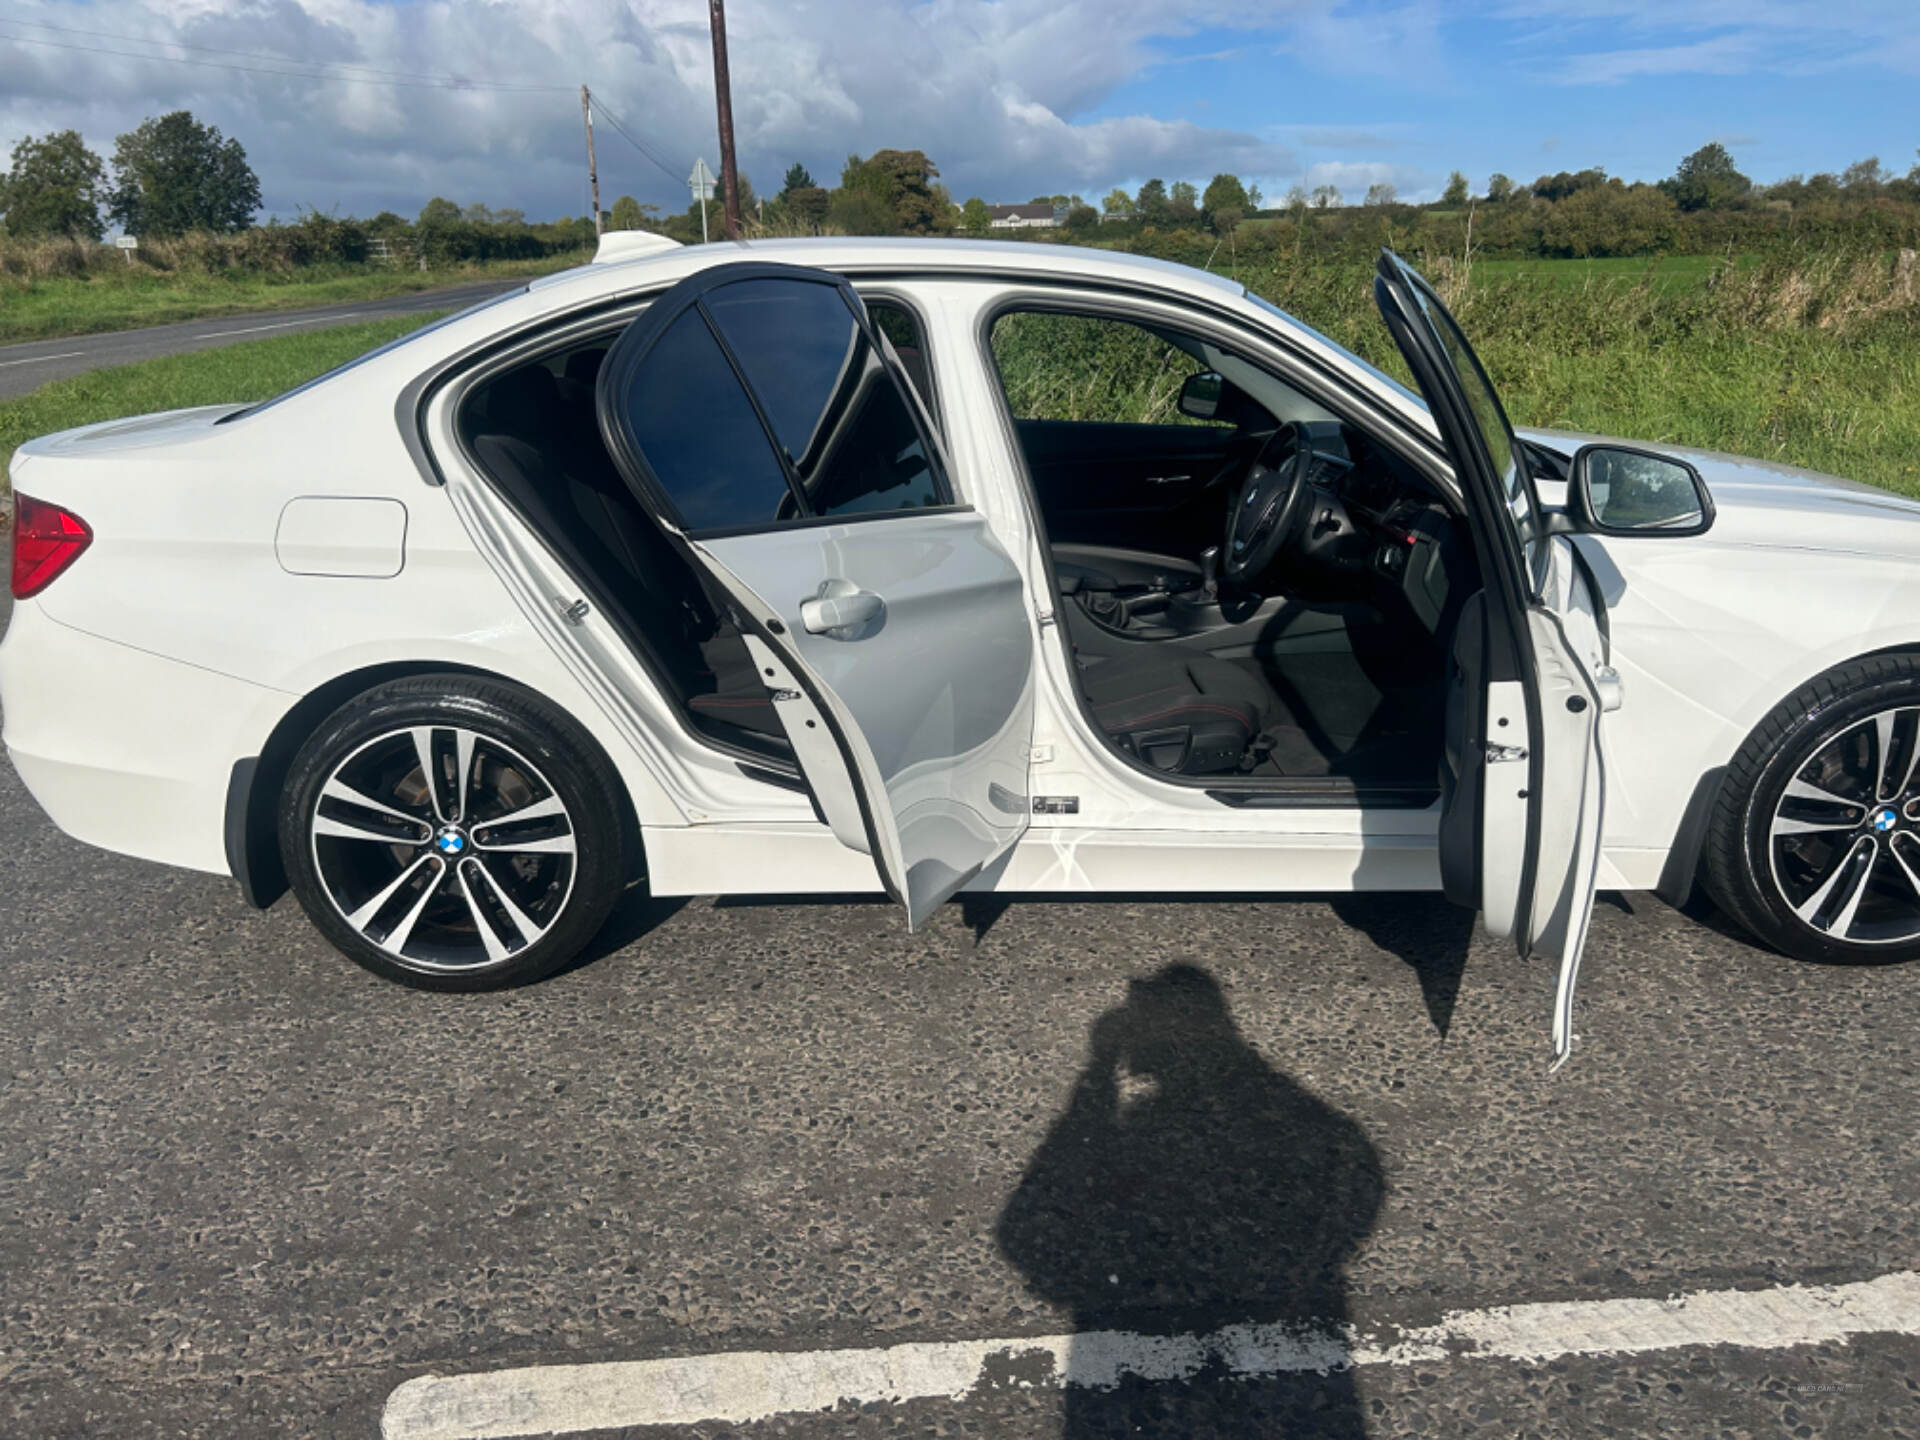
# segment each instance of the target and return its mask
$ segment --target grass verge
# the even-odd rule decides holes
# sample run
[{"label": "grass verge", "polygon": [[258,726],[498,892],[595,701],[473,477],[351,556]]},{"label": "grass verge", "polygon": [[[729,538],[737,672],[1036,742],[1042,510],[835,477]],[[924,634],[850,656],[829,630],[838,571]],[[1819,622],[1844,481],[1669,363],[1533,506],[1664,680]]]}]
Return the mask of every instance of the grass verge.
[{"label": "grass verge", "polygon": [[[1477,346],[1516,424],[1589,431],[1778,460],[1920,496],[1920,277],[1890,268],[1884,258],[1843,258],[1807,265],[1722,267],[1683,287],[1647,273],[1598,275],[1589,283],[1475,267],[1471,280],[1435,274]],[[425,317],[411,316],[247,343],[74,377],[0,404],[0,476],[14,447],[31,436],[98,420],[188,405],[267,398],[418,325]],[[1061,334],[1057,318],[1029,317],[994,348],[1019,393],[1022,366],[1046,383],[1050,419],[1167,419],[1163,356],[1106,353],[1096,338]],[[1279,305],[1405,379],[1405,369],[1371,303],[1368,266],[1242,267],[1242,278]]]},{"label": "grass verge", "polygon": [[0,287],[0,344],[142,327],[221,315],[295,309],[374,299],[497,278],[504,279],[552,273],[584,262],[585,252],[536,260],[483,262],[424,272],[356,266],[315,266],[287,275],[218,275],[160,272],[132,265],[125,276],[59,277],[40,279],[22,287]]},{"label": "grass verge", "polygon": [[230,345],[219,349],[159,358],[55,381],[16,399],[0,401],[0,507],[11,499],[5,471],[17,446],[35,436],[91,423],[145,413],[207,404],[252,402],[273,397],[368,350],[420,327],[445,312],[432,312]]}]

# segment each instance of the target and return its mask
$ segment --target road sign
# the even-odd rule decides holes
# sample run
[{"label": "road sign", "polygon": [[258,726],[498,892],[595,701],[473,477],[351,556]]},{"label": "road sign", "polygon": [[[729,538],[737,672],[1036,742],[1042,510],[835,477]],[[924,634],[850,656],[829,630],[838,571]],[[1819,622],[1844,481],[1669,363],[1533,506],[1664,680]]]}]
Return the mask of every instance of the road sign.
[{"label": "road sign", "polygon": [[715,179],[704,158],[697,158],[687,182],[694,200],[701,205],[702,239],[705,244],[708,239],[706,203],[714,197]]},{"label": "road sign", "polygon": [[116,247],[125,250],[134,250],[139,246],[137,237],[126,235],[115,237],[113,242]]}]

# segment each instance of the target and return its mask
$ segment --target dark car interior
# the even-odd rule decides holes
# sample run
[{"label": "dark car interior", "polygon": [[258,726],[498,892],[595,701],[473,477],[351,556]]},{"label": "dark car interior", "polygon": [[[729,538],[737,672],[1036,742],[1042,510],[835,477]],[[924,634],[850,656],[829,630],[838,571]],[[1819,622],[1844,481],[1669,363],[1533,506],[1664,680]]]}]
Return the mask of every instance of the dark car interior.
[{"label": "dark car interior", "polygon": [[508,370],[488,380],[468,394],[460,415],[462,437],[476,461],[533,529],[550,541],[571,574],[588,588],[588,599],[614,623],[681,705],[690,722],[708,738],[755,756],[790,760],[791,749],[738,629],[709,593],[699,572],[685,561],[631,493],[602,440],[595,410],[595,380],[614,336],[607,334]]},{"label": "dark car interior", "polygon": [[1446,507],[1418,472],[1272,375],[1197,338],[1111,317],[1015,310],[995,321],[992,344],[1053,562],[1062,618],[1089,716],[1119,751],[1156,773],[1244,791],[1280,779],[1311,789],[1432,792],[1443,738],[1445,659],[1457,610],[1474,588],[1471,554]]},{"label": "dark car interior", "polygon": [[[1062,616],[1089,718],[1125,758],[1163,777],[1227,792],[1395,790],[1417,797],[1433,790],[1441,745],[1445,642],[1460,604],[1473,588],[1471,558],[1446,509],[1418,473],[1274,378],[1196,339],[1118,320],[1022,311],[997,322],[993,344],[1052,558]],[[706,738],[781,775],[793,774],[790,747],[733,619],[629,490],[600,437],[594,386],[615,332],[579,341],[486,379],[464,398],[458,428],[473,458],[680,703],[689,724]],[[926,354],[911,312],[879,302],[869,307],[930,413],[938,414]],[[1029,365],[1021,350],[1036,345],[1046,363]]]}]

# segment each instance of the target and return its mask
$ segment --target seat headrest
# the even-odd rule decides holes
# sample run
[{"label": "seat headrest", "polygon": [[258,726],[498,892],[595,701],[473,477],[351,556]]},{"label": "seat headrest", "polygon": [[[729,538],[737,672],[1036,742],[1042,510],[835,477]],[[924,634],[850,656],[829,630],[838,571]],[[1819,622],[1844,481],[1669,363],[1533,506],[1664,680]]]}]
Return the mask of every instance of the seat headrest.
[{"label": "seat headrest", "polygon": [[560,404],[558,388],[553,375],[543,365],[533,364],[513,370],[491,382],[487,387],[485,430],[525,438],[538,434],[556,419],[555,413]]},{"label": "seat headrest", "polygon": [[599,371],[608,352],[605,346],[572,352],[568,357],[564,368],[565,380],[591,390],[596,382]]}]

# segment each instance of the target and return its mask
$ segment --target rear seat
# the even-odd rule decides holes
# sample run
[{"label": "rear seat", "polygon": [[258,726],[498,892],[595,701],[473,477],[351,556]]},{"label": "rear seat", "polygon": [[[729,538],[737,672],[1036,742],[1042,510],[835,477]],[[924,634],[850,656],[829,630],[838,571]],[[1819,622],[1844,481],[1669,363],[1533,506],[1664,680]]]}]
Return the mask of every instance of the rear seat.
[{"label": "rear seat", "polygon": [[785,742],[784,731],[738,630],[722,620],[694,573],[630,493],[598,436],[590,380],[570,361],[565,382],[539,364],[524,366],[492,380],[475,400],[469,422],[473,454],[543,536],[549,538],[570,568],[596,578],[623,611],[627,627],[639,631],[684,705],[699,719]]}]

